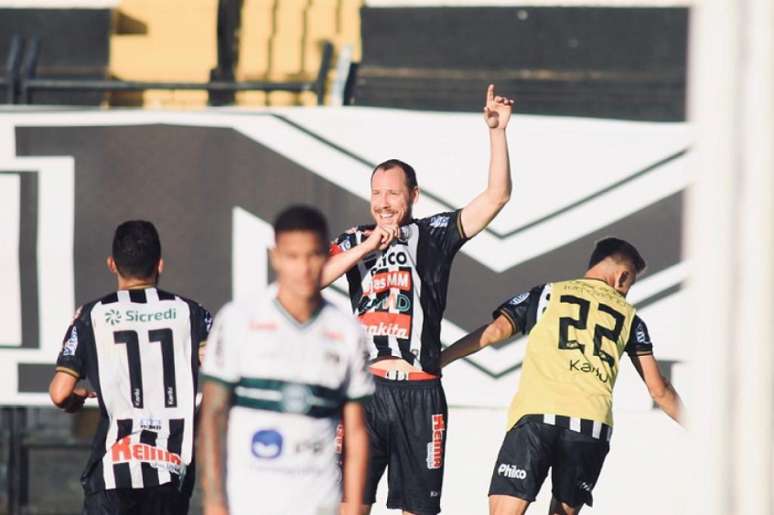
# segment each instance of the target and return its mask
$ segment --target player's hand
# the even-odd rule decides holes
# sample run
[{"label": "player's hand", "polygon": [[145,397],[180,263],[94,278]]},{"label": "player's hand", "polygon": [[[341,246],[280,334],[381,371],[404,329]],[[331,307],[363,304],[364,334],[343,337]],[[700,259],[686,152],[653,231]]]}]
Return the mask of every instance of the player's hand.
[{"label": "player's hand", "polygon": [[98,395],[95,392],[83,387],[75,387],[63,409],[68,413],[73,413],[81,409],[84,403],[87,398],[94,398]]},{"label": "player's hand", "polygon": [[398,226],[376,226],[375,228],[369,231],[365,231],[368,237],[363,243],[369,251],[381,250],[382,251],[389,247],[389,246],[398,236],[400,231]]},{"label": "player's hand", "polygon": [[485,121],[490,129],[505,129],[509,121],[512,111],[512,107],[515,101],[512,99],[495,95],[494,85],[490,84],[487,89],[486,98],[486,103],[484,109],[484,115]]}]

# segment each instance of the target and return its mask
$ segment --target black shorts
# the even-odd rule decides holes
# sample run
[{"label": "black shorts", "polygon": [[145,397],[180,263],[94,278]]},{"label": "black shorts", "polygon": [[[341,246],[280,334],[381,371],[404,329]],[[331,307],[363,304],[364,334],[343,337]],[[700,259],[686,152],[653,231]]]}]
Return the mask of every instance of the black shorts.
[{"label": "black shorts", "polygon": [[600,439],[568,429],[535,421],[529,416],[523,418],[506,434],[494,467],[490,486],[489,495],[504,495],[516,497],[529,501],[534,501],[550,468],[553,487],[552,492],[555,499],[574,507],[584,504],[591,506],[593,502],[592,491],[596,483],[609,448],[609,442],[604,438]]},{"label": "black shorts", "polygon": [[135,489],[124,488],[101,491],[86,495],[82,515],[187,515],[189,508],[190,496],[180,492],[172,483],[159,486]]},{"label": "black shorts", "polygon": [[365,504],[374,504],[378,483],[387,467],[388,473],[388,487],[387,508],[399,509],[419,514],[435,514],[440,512],[440,500],[444,469],[448,408],[440,379],[420,381],[396,381],[374,376],[376,386],[374,395],[364,404],[370,440],[370,454],[364,499]]}]

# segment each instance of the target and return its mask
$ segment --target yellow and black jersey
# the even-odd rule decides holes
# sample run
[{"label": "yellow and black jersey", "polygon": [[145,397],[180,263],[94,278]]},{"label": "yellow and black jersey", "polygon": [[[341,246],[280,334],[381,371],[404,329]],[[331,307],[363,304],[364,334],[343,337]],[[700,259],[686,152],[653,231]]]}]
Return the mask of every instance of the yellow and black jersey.
[{"label": "yellow and black jersey", "polygon": [[603,281],[594,279],[579,279],[538,286],[505,302],[493,313],[493,317],[505,316],[513,325],[514,331],[529,335],[519,388],[510,406],[508,421],[509,428],[525,415],[540,415],[576,421],[593,421],[594,430],[597,434],[601,423],[612,428],[612,392],[619,369],[619,361],[624,352],[636,355],[652,354],[652,346],[646,325],[636,314],[635,308],[619,293]]}]

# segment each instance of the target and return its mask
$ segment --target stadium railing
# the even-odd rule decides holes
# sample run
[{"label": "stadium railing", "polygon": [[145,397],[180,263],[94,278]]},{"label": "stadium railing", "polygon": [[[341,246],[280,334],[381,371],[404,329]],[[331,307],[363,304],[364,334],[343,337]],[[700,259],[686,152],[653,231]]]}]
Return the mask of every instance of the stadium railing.
[{"label": "stadium railing", "polygon": [[8,104],[28,105],[32,103],[32,92],[39,91],[68,92],[73,91],[104,92],[119,92],[157,90],[175,90],[238,91],[262,91],[266,92],[283,91],[295,93],[312,92],[316,94],[318,105],[323,105],[325,98],[325,87],[333,56],[333,45],[329,42],[324,42],[322,56],[318,72],[314,80],[277,82],[269,81],[235,81],[179,82],[129,81],[117,79],[75,79],[41,78],[36,77],[37,64],[40,51],[39,41],[34,37],[26,41],[20,36],[14,35],[6,60],[4,77],[0,77],[0,87],[4,86],[6,91],[5,100]]}]

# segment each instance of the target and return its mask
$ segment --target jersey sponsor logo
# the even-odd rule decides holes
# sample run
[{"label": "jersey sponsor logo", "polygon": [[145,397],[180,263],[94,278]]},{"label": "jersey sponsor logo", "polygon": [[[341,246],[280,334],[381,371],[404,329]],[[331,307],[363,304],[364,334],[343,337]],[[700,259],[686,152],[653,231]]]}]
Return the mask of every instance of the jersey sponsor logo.
[{"label": "jersey sponsor logo", "polygon": [[402,250],[394,250],[382,255],[374,264],[370,266],[372,275],[373,275],[379,272],[383,269],[389,266],[407,265],[409,261],[408,254]]},{"label": "jersey sponsor logo", "polygon": [[447,215],[435,215],[430,220],[429,225],[434,228],[443,228],[447,227],[450,221],[450,217]]},{"label": "jersey sponsor logo", "polygon": [[526,470],[518,468],[516,465],[506,464],[500,464],[497,471],[498,475],[508,478],[515,479],[526,479],[527,475]]},{"label": "jersey sponsor logo", "polygon": [[587,362],[581,363],[580,359],[576,360],[569,360],[569,371],[591,374],[604,384],[610,383],[610,373],[599,367],[596,367]]},{"label": "jersey sponsor logo", "polygon": [[404,291],[410,291],[412,286],[412,279],[411,272],[407,270],[393,271],[383,271],[372,274],[370,284],[364,290],[364,295],[376,294],[384,292],[394,288]]},{"label": "jersey sponsor logo", "polygon": [[638,344],[642,344],[645,345],[650,343],[648,335],[643,325],[644,324],[639,323],[636,328],[635,333],[636,340]]},{"label": "jersey sponsor logo", "polygon": [[115,443],[111,449],[111,459],[114,464],[136,461],[148,463],[155,468],[162,468],[179,475],[183,472],[184,466],[180,455],[155,446],[143,443],[132,443],[130,435],[124,437]]},{"label": "jersey sponsor logo", "polygon": [[121,322],[123,318],[121,312],[112,308],[105,313],[105,322],[110,325],[114,326]]},{"label": "jersey sponsor logo", "polygon": [[267,321],[257,321],[251,320],[248,327],[250,331],[261,332],[273,332],[278,330],[278,326],[275,322]]},{"label": "jersey sponsor logo", "polygon": [[261,459],[273,460],[279,457],[282,453],[284,442],[282,434],[272,428],[267,430],[260,430],[254,433],[252,440],[251,451],[254,457]]},{"label": "jersey sponsor logo", "polygon": [[127,322],[149,322],[167,320],[175,320],[177,317],[176,308],[169,308],[169,309],[162,311],[151,313],[145,313],[135,310],[128,310],[124,312]]},{"label": "jersey sponsor logo", "polygon": [[343,451],[343,445],[344,431],[343,424],[339,423],[336,428],[335,443],[335,451],[337,455],[341,455]]},{"label": "jersey sponsor logo", "polygon": [[518,305],[525,301],[529,296],[529,292],[525,292],[516,296],[509,301],[509,304],[514,305]]},{"label": "jersey sponsor logo", "polygon": [[367,312],[358,317],[366,333],[370,336],[392,336],[402,339],[409,339],[411,324],[411,315],[402,314],[379,312]]},{"label": "jersey sponsor logo", "polygon": [[62,356],[74,356],[76,352],[78,345],[78,334],[77,327],[73,326],[69,337],[65,343],[63,347]]},{"label": "jersey sponsor logo", "polygon": [[141,429],[146,430],[154,431],[158,432],[162,430],[162,421],[159,419],[148,418],[144,418],[140,420],[140,425]]},{"label": "jersey sponsor logo", "polygon": [[323,334],[324,338],[337,342],[345,341],[344,340],[344,336],[342,332],[330,330],[327,330],[323,332]]},{"label": "jersey sponsor logo", "polygon": [[432,439],[427,446],[427,469],[440,469],[443,464],[443,440],[445,428],[445,422],[442,414],[434,414],[431,416],[432,430]]}]

